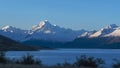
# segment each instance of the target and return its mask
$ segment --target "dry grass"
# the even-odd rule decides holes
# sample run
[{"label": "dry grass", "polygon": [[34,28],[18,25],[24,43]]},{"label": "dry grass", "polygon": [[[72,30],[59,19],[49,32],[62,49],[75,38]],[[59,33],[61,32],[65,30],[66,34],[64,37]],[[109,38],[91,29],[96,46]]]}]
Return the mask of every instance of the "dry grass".
[{"label": "dry grass", "polygon": [[0,64],[0,68],[44,68],[39,65],[27,65],[15,64]]}]

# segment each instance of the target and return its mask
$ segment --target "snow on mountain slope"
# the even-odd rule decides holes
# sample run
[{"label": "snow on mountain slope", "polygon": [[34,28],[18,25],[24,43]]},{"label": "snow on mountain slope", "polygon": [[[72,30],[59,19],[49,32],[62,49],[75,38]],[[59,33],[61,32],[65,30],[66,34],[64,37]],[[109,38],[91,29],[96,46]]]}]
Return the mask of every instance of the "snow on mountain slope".
[{"label": "snow on mountain slope", "polygon": [[10,26],[6,26],[4,27],[0,30],[0,34],[7,37],[17,41],[20,41],[24,39],[24,38],[27,34],[27,30],[24,30]]},{"label": "snow on mountain slope", "polygon": [[104,36],[110,37],[108,36],[116,37],[120,37],[120,27],[117,28],[111,33]]},{"label": "snow on mountain slope", "polygon": [[84,37],[88,38],[88,37],[96,32],[95,30],[93,31],[89,31],[85,32],[77,37],[78,38]]},{"label": "snow on mountain slope", "polygon": [[35,39],[46,40],[55,41],[59,41],[63,42],[70,41],[74,40],[78,35],[80,35],[85,32],[85,30],[75,31],[71,29],[67,29],[59,27],[60,26],[50,24],[50,22],[46,20],[45,21],[41,21],[38,25],[33,26],[32,30],[29,32],[29,36],[27,36],[27,40],[30,39]]},{"label": "snow on mountain slope", "polygon": [[34,25],[32,28],[31,33],[30,31],[31,34],[35,32],[36,33],[42,32],[48,34],[46,33],[50,33],[52,32],[55,33],[53,31],[55,31],[59,30],[60,27],[59,26],[51,25],[49,21],[45,20],[46,21],[41,21],[38,25]]},{"label": "snow on mountain slope", "polygon": [[[99,30],[95,33],[91,35],[90,34],[90,38],[95,37],[104,37],[109,36],[109,34],[113,32],[118,28],[120,27],[116,26],[118,25],[112,24],[108,26]],[[113,36],[114,36],[114,35],[113,34]]]}]

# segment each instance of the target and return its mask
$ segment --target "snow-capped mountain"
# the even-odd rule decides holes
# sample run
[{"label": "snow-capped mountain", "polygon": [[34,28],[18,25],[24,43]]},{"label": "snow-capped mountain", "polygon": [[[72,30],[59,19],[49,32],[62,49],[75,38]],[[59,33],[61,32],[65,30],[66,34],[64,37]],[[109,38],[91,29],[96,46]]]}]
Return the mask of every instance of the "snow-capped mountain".
[{"label": "snow-capped mountain", "polygon": [[35,25],[30,29],[32,30],[25,30],[10,26],[6,26],[1,29],[0,32],[1,35],[5,36],[17,41],[21,41],[34,40],[41,40],[54,41],[65,42],[74,40],[76,37],[79,38],[84,37],[88,38],[101,37],[113,37],[111,36],[115,37],[119,36],[120,38],[120,27],[114,24],[112,24],[108,26],[97,31],[89,31],[81,30],[77,31],[70,29],[63,28],[56,25],[52,25],[49,21],[45,20],[43,22],[42,20],[39,24]]},{"label": "snow-capped mountain", "polygon": [[31,33],[30,31],[31,35],[33,33],[37,33],[42,32],[46,34],[52,33],[56,33],[53,31],[59,31],[59,28],[61,27],[54,25],[50,24],[50,22],[46,20],[45,21],[41,21],[38,25],[34,25],[32,28]]},{"label": "snow-capped mountain", "polygon": [[63,42],[70,41],[74,40],[78,35],[80,35],[85,32],[85,30],[75,31],[71,29],[67,29],[59,27],[60,26],[50,24],[50,22],[46,20],[45,21],[41,21],[38,25],[33,26],[32,30],[29,32],[29,36],[27,36],[27,40],[30,39],[37,39],[46,40],[55,41],[59,41]]},{"label": "snow-capped mountain", "polygon": [[84,37],[87,38],[91,35],[95,33],[97,31],[93,30],[95,31],[87,31],[77,37],[78,38]]},{"label": "snow-capped mountain", "polygon": [[120,37],[120,27],[117,28],[112,32],[111,33],[106,35],[108,37],[109,36],[116,37]]},{"label": "snow-capped mountain", "polygon": [[17,41],[21,41],[32,40],[32,39],[37,40],[35,39],[40,40],[55,41],[63,42],[70,41],[74,40],[77,36],[82,34],[82,33],[86,32],[85,30],[81,30],[77,31],[71,29],[67,29],[59,27],[60,26],[50,24],[50,22],[46,20],[45,20],[43,21],[42,21],[38,24],[33,26],[31,30],[24,30],[10,26],[6,26],[1,29],[0,32],[1,35],[5,36]]},{"label": "snow-capped mountain", "polygon": [[108,26],[99,30],[93,34],[89,36],[90,38],[97,37],[103,37],[116,36],[120,36],[120,31],[119,33],[120,27],[114,24],[112,24]]},{"label": "snow-capped mountain", "polygon": [[27,30],[24,30],[10,26],[6,26],[4,27],[0,30],[0,34],[7,37],[17,41],[20,41],[24,39],[24,38],[27,34]]},{"label": "snow-capped mountain", "polygon": [[81,35],[80,35],[73,41],[65,45],[68,45],[68,47],[75,48],[73,47],[80,48],[95,48],[100,49],[98,48],[103,49],[119,49],[120,45],[119,47],[120,43],[120,26],[114,25],[116,24],[112,24],[108,26],[99,30],[94,32],[93,30],[93,32],[91,31],[86,32]]},{"label": "snow-capped mountain", "polygon": [[77,37],[77,38],[86,37],[84,38],[89,38],[102,37],[120,37],[120,26],[118,26],[115,24],[110,24],[112,25],[108,25],[108,26],[97,31],[87,31]]}]

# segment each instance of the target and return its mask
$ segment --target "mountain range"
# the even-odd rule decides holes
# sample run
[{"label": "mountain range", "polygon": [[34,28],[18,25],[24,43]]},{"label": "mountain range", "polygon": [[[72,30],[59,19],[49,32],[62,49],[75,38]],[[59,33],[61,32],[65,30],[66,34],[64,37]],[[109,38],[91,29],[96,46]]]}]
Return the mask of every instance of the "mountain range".
[{"label": "mountain range", "polygon": [[119,37],[120,35],[120,26],[117,26],[116,24],[113,24],[109,25],[107,27],[99,29],[101,30],[96,31],[92,31],[86,32],[79,36],[80,37],[86,37],[90,38],[101,37]]},{"label": "mountain range", "polygon": [[50,22],[46,20],[45,21],[41,21],[39,24],[35,25],[29,30],[24,30],[14,27],[10,26],[6,26],[1,29],[0,32],[1,35],[8,37],[16,41],[23,41],[36,39],[35,40],[37,39],[38,40],[56,41],[61,42],[65,42],[74,40],[78,35],[80,35],[86,31],[84,30],[80,30],[76,31],[71,29],[67,29],[59,27],[60,26],[50,24]]},{"label": "mountain range", "polygon": [[[117,24],[112,24],[100,29],[101,30],[88,31],[83,29],[81,30],[75,30],[63,28],[57,25],[53,25],[47,20],[43,20],[45,21],[42,21],[38,24],[33,26],[30,30],[25,30],[18,28],[10,26],[6,26],[4,27],[0,30],[0,34],[13,40],[20,42],[24,44],[34,45],[50,47],[58,47],[60,48],[65,47],[69,47],[67,48],[71,47],[74,48],[78,47],[85,48],[117,48],[120,43],[120,26],[115,25]],[[110,46],[107,46],[108,45]]]},{"label": "mountain range", "polygon": [[108,49],[120,49],[120,26],[118,26],[115,24],[110,24],[112,25],[108,25],[108,26],[97,31],[90,31],[86,32],[79,36],[73,41],[69,42],[68,42],[64,45],[68,45],[65,47],[76,48],[93,48]]}]

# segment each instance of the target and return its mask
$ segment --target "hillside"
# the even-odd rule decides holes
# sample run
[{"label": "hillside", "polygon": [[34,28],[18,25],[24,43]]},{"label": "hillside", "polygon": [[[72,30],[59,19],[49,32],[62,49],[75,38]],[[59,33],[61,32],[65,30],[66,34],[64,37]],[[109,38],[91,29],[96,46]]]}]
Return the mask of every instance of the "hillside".
[{"label": "hillside", "polygon": [[26,51],[37,50],[39,48],[35,48],[30,46],[25,46],[19,43],[8,38],[1,35],[0,36],[0,51]]}]

